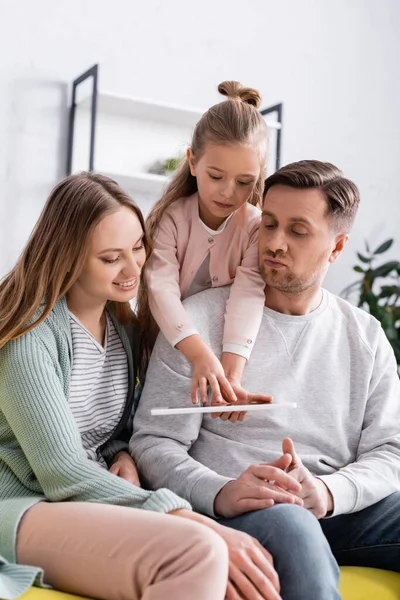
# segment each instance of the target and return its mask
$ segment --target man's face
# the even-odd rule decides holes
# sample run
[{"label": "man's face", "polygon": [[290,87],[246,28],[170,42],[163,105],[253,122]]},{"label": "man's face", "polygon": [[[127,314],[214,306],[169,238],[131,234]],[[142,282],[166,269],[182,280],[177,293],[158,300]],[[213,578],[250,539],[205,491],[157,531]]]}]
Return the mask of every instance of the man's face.
[{"label": "man's face", "polygon": [[315,189],[298,189],[280,185],[276,185],[269,190],[264,200],[263,213],[259,236],[259,252],[260,272],[266,284],[270,287],[286,293],[299,293],[321,284],[330,263],[334,262],[341,252],[348,238],[346,234],[338,234],[334,231],[331,220],[326,214],[327,204],[323,193]]}]

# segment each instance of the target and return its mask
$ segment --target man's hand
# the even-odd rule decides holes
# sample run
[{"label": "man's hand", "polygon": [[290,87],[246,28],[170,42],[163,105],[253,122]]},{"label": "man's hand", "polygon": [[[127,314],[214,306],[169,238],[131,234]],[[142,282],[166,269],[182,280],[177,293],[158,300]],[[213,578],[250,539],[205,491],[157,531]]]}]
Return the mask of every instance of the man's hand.
[{"label": "man's hand", "polygon": [[141,487],[139,478],[135,463],[130,455],[126,451],[122,451],[117,453],[113,460],[113,461],[109,470],[112,473],[126,480],[136,486]]},{"label": "man's hand", "polygon": [[236,479],[226,484],[217,495],[214,501],[214,511],[216,515],[230,518],[251,511],[270,507],[276,503],[290,503],[304,505],[300,497],[301,485],[292,475],[285,472],[291,463],[292,455],[286,454],[276,461],[268,464],[252,465]]},{"label": "man's hand", "polygon": [[[231,379],[229,381],[237,399],[235,405],[240,404],[268,404],[272,402],[272,397],[261,394],[253,393],[249,392],[242,387],[239,381]],[[220,413],[212,413],[211,415],[213,419],[220,418],[224,421],[228,420],[235,424],[238,421],[242,422],[245,419],[247,412],[243,411],[244,412]],[[215,403],[213,398],[212,404]]]},{"label": "man's hand", "polygon": [[[236,396],[237,404],[253,404],[270,403],[273,397],[261,394],[251,393],[241,386],[241,382],[244,370],[247,360],[242,356],[228,352],[223,352],[221,359],[221,363],[227,379],[231,385],[233,391]],[[224,421],[228,420],[235,424],[238,421],[244,421],[247,413],[244,410],[243,412],[221,413],[212,413],[212,419],[220,418]],[[229,403],[230,399],[223,394],[225,402]],[[216,399],[213,394],[212,400],[212,404],[217,403]]]},{"label": "man's hand", "polygon": [[323,481],[312,475],[310,471],[305,467],[296,452],[293,442],[290,438],[285,438],[282,443],[282,448],[284,455],[290,454],[292,458],[291,462],[286,471],[301,484],[301,489],[297,494],[303,501],[303,506],[315,515],[318,520],[325,517],[327,513],[333,510],[333,499],[329,490]]}]

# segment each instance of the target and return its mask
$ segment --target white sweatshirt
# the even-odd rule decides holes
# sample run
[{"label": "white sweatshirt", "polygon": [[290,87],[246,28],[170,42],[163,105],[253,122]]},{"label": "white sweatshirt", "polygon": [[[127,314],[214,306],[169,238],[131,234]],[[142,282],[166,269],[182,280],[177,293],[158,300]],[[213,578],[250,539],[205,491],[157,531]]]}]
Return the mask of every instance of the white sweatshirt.
[{"label": "white sweatshirt", "polygon": [[[400,489],[400,384],[393,351],[378,321],[365,312],[324,290],[322,303],[318,309],[304,316],[289,316],[265,308],[261,327],[242,380],[242,386],[250,391],[273,395],[275,404],[296,401],[299,407],[248,413],[245,422],[233,424],[203,415],[152,417],[149,409],[161,406],[190,407],[191,366],[180,352],[170,346],[161,334],[158,339],[151,359],[141,400],[134,421],[134,434],[130,443],[130,449],[146,484],[153,489],[167,487],[190,502],[195,510],[212,515],[215,496],[230,479],[238,477],[249,465],[275,461],[282,453],[281,442],[284,437],[290,436],[306,467],[325,482],[332,494],[334,502],[333,516],[361,510]],[[221,354],[224,312],[229,288],[216,288],[191,297],[184,303],[201,336],[217,355]]]}]

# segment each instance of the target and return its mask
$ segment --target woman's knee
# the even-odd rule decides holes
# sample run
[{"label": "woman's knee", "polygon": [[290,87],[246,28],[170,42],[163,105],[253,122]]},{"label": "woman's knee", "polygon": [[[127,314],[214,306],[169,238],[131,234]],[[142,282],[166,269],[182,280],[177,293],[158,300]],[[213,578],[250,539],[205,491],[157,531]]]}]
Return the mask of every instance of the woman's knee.
[{"label": "woman's knee", "polygon": [[229,562],[227,546],[222,537],[210,528],[199,523],[190,521],[176,518],[175,529],[175,536],[171,538],[170,552],[166,552],[162,558],[162,562],[159,566],[157,577],[165,580],[170,578],[171,582],[179,582],[179,586],[184,586],[188,589],[196,588],[196,598],[224,598],[227,584]]},{"label": "woman's knee", "polygon": [[215,564],[218,569],[225,567],[228,568],[228,549],[226,543],[218,533],[210,528],[202,524],[194,522],[189,522],[189,536],[190,544],[187,550],[188,555],[197,562],[201,556],[206,564],[212,565]]},{"label": "woman's knee", "polygon": [[[133,586],[133,590],[141,597],[145,590],[149,590],[154,586],[162,589],[165,597],[187,598],[190,590],[195,586],[197,590],[193,598],[209,598],[208,592],[210,588],[215,598],[223,598],[226,589],[228,573],[228,550],[224,541],[216,532],[204,525],[178,516],[169,516],[160,520],[158,529],[141,548],[138,553],[135,537],[131,537],[131,553],[128,548],[124,558],[126,568],[122,568],[126,574],[130,573],[130,580],[126,587]],[[131,597],[136,597],[134,592]],[[180,592],[175,591],[179,588]]]}]

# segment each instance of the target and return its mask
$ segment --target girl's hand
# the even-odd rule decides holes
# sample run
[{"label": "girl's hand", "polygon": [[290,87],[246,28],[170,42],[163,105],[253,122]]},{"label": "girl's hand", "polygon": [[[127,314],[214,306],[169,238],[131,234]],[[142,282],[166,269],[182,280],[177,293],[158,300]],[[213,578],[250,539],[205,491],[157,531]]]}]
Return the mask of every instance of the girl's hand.
[{"label": "girl's hand", "polygon": [[208,399],[208,386],[210,386],[214,403],[219,403],[223,404],[236,402],[236,397],[231,385],[226,376],[223,368],[220,362],[210,349],[205,347],[192,359],[193,370],[191,395],[193,404],[197,404],[198,400],[197,394],[199,389],[200,395],[200,402],[207,405]]},{"label": "girl's hand", "polygon": [[223,538],[227,545],[229,553],[229,575],[226,596],[226,600],[239,600],[243,599],[250,600],[281,600],[279,578],[273,566],[273,561],[270,553],[265,550],[259,542],[246,533],[220,525],[208,517],[183,509],[179,509],[169,513],[171,514],[199,522],[215,531]]},{"label": "girl's hand", "polygon": [[209,347],[204,343],[199,334],[194,334],[182,340],[175,347],[181,351],[192,365],[193,369],[191,396],[193,404],[198,404],[198,389],[200,392],[200,403],[207,404],[208,398],[207,389],[210,385],[214,401],[225,404],[223,394],[227,401],[232,403],[236,402],[236,397],[230,384],[225,374],[224,368]]},{"label": "girl's hand", "polygon": [[135,463],[129,453],[122,451],[117,453],[115,457],[109,470],[112,473],[141,488],[139,477]]}]

